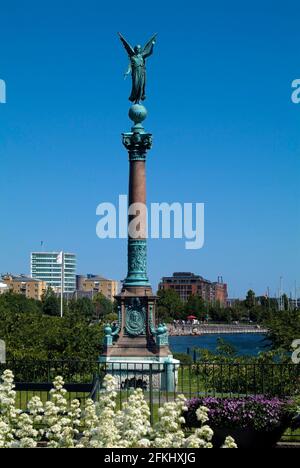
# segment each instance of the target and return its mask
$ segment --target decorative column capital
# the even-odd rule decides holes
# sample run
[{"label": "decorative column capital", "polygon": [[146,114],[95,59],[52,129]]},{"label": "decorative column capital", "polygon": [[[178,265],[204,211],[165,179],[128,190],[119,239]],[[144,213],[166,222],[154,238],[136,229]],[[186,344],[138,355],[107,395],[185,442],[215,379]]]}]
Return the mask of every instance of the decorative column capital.
[{"label": "decorative column capital", "polygon": [[146,159],[147,151],[152,148],[153,141],[152,134],[148,133],[135,133],[132,132],[128,133],[123,133],[123,144],[126,148],[129,154],[130,161],[140,161],[138,160],[145,161]]}]

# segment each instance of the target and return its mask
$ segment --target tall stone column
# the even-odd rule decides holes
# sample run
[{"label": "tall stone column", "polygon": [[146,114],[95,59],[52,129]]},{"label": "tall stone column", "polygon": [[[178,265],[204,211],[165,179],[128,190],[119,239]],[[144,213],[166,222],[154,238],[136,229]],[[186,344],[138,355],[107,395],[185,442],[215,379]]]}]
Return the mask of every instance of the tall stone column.
[{"label": "tall stone column", "polygon": [[147,116],[146,108],[139,104],[135,104],[130,108],[129,115],[134,124],[130,132],[123,134],[123,143],[128,152],[129,158],[129,205],[128,228],[128,272],[123,284],[122,293],[116,297],[118,302],[119,318],[117,326],[112,330],[109,326],[106,330],[106,354],[111,357],[134,358],[170,357],[168,342],[167,330],[165,326],[156,327],[155,318],[155,309],[157,298],[153,294],[147,273],[147,235],[146,190],[146,161],[147,153],[152,147],[152,134],[146,132],[142,124]]},{"label": "tall stone column", "polygon": [[147,219],[146,196],[146,163],[147,151],[151,149],[152,145],[152,134],[146,133],[142,125],[147,115],[146,107],[136,104],[131,107],[129,115],[134,124],[132,132],[123,134],[123,143],[128,151],[130,168],[129,179],[129,198],[128,235],[128,273],[124,283],[124,288],[132,291],[136,293],[143,292],[145,289],[151,291],[151,287],[147,275]]}]

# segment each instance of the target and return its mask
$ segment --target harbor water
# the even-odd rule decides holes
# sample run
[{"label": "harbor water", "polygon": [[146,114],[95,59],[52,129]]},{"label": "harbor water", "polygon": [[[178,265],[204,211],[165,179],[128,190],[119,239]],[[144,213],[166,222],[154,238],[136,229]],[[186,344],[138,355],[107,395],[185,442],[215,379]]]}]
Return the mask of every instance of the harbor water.
[{"label": "harbor water", "polygon": [[206,349],[213,352],[216,351],[217,343],[219,338],[224,340],[236,348],[237,352],[240,356],[257,356],[261,352],[269,350],[269,343],[265,334],[226,334],[214,335],[192,336],[170,336],[170,346],[173,353],[186,353],[189,347],[191,351],[194,348]]}]

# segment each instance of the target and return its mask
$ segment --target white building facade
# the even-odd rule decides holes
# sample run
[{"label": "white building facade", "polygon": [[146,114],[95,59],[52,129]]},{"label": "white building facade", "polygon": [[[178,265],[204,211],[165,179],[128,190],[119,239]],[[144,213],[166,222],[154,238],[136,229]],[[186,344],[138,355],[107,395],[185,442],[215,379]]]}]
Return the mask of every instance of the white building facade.
[{"label": "white building facade", "polygon": [[[64,293],[73,293],[76,289],[76,266],[77,264],[76,255],[72,253],[52,252],[33,252],[31,255],[31,274],[32,278],[36,278],[45,281],[49,287],[50,287],[56,292],[61,292],[62,282],[62,276],[63,278],[63,285]],[[61,263],[63,258],[63,264]]]}]

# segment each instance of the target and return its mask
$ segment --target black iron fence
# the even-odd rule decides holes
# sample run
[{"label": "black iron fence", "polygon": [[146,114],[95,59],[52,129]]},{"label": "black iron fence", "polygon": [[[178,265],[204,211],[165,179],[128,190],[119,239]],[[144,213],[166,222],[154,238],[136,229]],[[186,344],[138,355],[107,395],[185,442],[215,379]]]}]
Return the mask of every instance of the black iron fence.
[{"label": "black iron fence", "polygon": [[183,394],[188,398],[208,396],[233,397],[256,395],[262,395],[286,397],[300,394],[300,365],[288,364],[256,364],[198,362],[191,365],[164,364],[154,363],[153,364],[116,362],[107,364],[87,361],[10,361],[0,365],[0,373],[5,369],[11,369],[15,376],[16,387],[18,392],[28,392],[29,398],[33,392],[46,393],[51,389],[51,384],[56,376],[62,376],[70,393],[80,393],[82,401],[92,393],[96,394],[94,388],[97,383],[99,391],[101,391],[104,376],[108,373],[114,375],[118,383],[118,389],[123,401],[132,388],[142,388],[147,398],[153,397],[157,403],[175,398],[179,394]]}]

